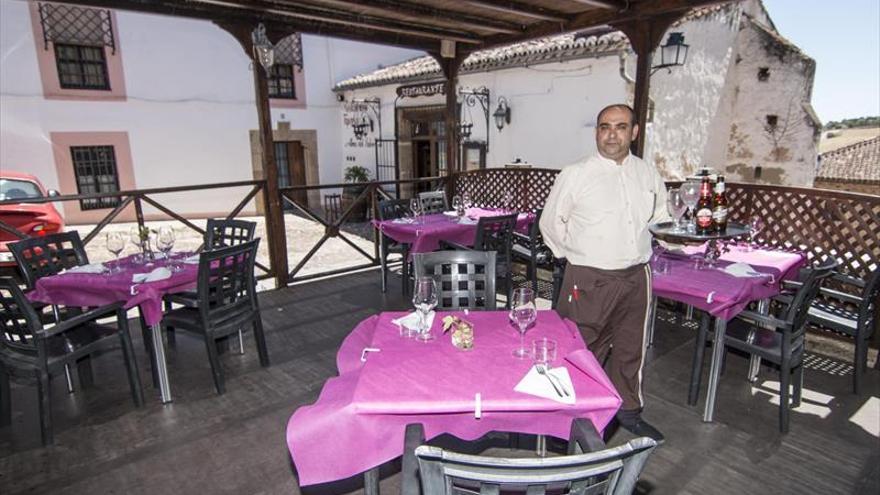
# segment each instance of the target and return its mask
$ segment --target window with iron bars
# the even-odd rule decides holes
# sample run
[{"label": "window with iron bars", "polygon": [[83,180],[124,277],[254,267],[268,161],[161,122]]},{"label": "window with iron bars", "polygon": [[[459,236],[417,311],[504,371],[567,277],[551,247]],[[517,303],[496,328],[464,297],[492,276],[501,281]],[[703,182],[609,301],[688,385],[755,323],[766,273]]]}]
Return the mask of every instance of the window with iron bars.
[{"label": "window with iron bars", "polygon": [[105,55],[103,47],[86,46],[56,43],[54,47],[59,79],[61,88],[72,89],[111,90],[109,80]]},{"label": "window with iron bars", "polygon": [[[78,193],[83,195],[107,192],[119,191],[119,183],[114,150],[113,146],[72,146],[70,150],[77,184]],[[82,210],[88,210],[117,207],[120,203],[120,197],[102,197],[104,198],[86,199],[80,200],[80,206]]]},{"label": "window with iron bars", "polygon": [[267,81],[269,97],[273,98],[296,99],[294,75],[294,66],[291,64],[276,64],[271,67],[269,76]]}]

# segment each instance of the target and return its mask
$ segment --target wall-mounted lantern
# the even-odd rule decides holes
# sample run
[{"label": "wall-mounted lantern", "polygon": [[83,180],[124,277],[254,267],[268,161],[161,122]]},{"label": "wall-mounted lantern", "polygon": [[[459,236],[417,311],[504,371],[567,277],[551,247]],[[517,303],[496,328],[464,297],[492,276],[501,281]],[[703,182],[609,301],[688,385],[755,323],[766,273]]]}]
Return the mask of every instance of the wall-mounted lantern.
[{"label": "wall-mounted lantern", "polygon": [[254,55],[254,57],[260,64],[268,74],[271,68],[274,64],[274,47],[266,34],[266,29],[263,23],[260,23],[251,33]]},{"label": "wall-mounted lantern", "polygon": [[498,100],[498,106],[494,112],[493,115],[497,129],[501,131],[506,124],[510,124],[511,120],[511,110],[505,97],[500,97]]},{"label": "wall-mounted lantern", "polygon": [[661,46],[661,64],[652,67],[652,74],[657,70],[665,68],[671,73],[671,68],[684,65],[686,61],[688,53],[689,45],[684,43],[684,35],[680,32],[673,32],[669,34],[666,44]]}]

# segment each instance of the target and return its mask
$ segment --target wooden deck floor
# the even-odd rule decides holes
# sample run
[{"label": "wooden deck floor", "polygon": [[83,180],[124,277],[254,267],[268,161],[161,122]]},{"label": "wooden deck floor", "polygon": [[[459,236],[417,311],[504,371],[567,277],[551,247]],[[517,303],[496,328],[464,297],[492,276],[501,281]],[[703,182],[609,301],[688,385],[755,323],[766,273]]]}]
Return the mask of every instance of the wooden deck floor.
[{"label": "wooden deck floor", "polygon": [[[163,407],[149,381],[149,370],[138,331],[135,344],[148,398],[145,408],[135,409],[129,397],[120,352],[110,352],[94,360],[96,386],[68,395],[61,380],[56,379],[53,394],[56,445],[40,448],[35,388],[13,384],[13,424],[0,430],[0,493],[8,495],[23,493],[215,494],[334,493],[360,492],[359,477],[326,486],[299,488],[285,443],[285,426],[295,408],[314,402],[326,378],[335,375],[335,353],[340,342],[357,322],[381,310],[404,309],[409,305],[399,295],[399,280],[392,279],[387,296],[379,292],[377,272],[368,272],[262,293],[261,301],[272,366],[260,368],[251,338],[246,336],[246,354],[228,353],[221,357],[227,373],[227,394],[215,396],[203,343],[184,334],[177,337],[177,347],[168,353],[174,403]],[[652,494],[767,493],[880,493],[880,452],[876,429],[880,416],[880,372],[870,370],[861,396],[852,394],[850,366],[814,355],[805,376],[805,404],[793,414],[790,434],[779,435],[772,383],[777,375],[763,369],[757,389],[745,382],[746,359],[731,355],[720,384],[715,424],[701,422],[702,401],[696,408],[685,405],[694,331],[671,313],[663,311],[646,369],[646,417],[666,434],[668,441],[655,452],[644,472],[638,491]],[[397,493],[399,484],[392,465],[383,471],[382,492]],[[608,444],[625,442],[628,434],[619,430]]]}]

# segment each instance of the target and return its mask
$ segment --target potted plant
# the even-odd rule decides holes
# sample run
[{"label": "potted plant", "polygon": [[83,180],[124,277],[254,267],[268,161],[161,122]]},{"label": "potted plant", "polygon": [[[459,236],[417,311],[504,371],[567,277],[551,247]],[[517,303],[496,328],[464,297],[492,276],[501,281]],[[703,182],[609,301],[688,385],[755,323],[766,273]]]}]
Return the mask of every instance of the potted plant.
[{"label": "potted plant", "polygon": [[[366,168],[358,165],[354,165],[346,168],[344,172],[344,181],[347,185],[343,187],[342,198],[342,207],[343,213],[357,199],[367,186],[365,185],[370,179],[370,171]],[[349,218],[356,221],[365,221],[367,209],[369,204],[369,200],[363,200],[355,206],[351,216]]]}]

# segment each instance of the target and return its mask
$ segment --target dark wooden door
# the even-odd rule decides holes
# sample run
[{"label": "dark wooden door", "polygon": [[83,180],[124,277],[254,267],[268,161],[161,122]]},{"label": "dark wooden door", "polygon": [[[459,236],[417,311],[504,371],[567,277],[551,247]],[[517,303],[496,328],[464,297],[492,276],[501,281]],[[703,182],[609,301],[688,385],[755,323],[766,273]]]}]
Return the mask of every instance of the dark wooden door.
[{"label": "dark wooden door", "polygon": [[[280,188],[301,185],[306,185],[304,148],[300,141],[285,141],[283,142],[275,142],[275,148],[276,162],[278,169],[278,183]],[[306,191],[297,191],[292,195],[296,201],[303,206],[308,206]],[[291,209],[289,204],[285,203],[286,209]]]}]

